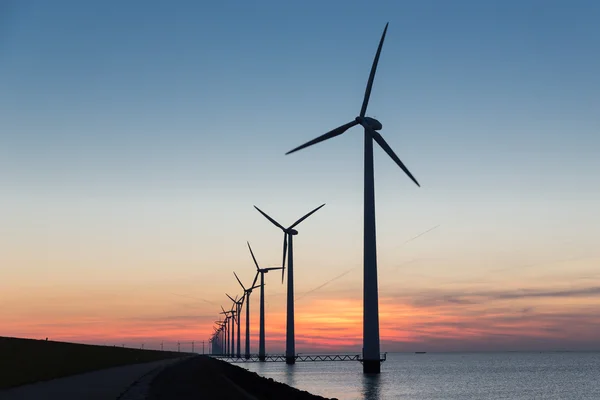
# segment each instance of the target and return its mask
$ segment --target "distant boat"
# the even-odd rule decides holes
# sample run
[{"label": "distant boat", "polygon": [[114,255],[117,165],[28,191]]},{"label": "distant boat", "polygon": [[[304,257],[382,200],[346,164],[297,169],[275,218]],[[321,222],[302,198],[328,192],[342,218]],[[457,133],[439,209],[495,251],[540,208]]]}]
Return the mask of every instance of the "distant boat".
[{"label": "distant boat", "polygon": [[426,354],[426,352],[424,351],[416,351],[415,354]]}]

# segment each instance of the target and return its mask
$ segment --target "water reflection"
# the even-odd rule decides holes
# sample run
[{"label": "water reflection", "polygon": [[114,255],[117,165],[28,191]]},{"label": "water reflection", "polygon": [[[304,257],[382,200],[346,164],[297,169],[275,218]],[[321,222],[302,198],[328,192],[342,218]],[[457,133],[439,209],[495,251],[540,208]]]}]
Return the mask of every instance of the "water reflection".
[{"label": "water reflection", "polygon": [[389,355],[380,375],[363,375],[360,363],[344,362],[305,362],[289,366],[279,362],[249,363],[240,365],[261,375],[328,398],[337,398],[341,400],[430,400],[434,399],[459,400],[490,398],[522,399],[529,398],[558,398],[584,400],[600,399],[600,353],[568,353],[434,353],[420,354],[402,353]]},{"label": "water reflection", "polygon": [[283,382],[290,386],[295,387],[296,387],[296,381],[294,371],[295,373],[295,364],[290,364],[292,365],[286,365],[285,373],[283,377]]},{"label": "water reflection", "polygon": [[[259,362],[257,363],[253,363],[253,370],[260,375],[273,378],[278,381],[286,384],[290,386],[296,387],[297,383],[296,378],[297,372],[295,372],[295,364],[289,365],[285,364],[283,371],[279,370],[279,373],[273,375],[273,370],[278,368],[273,367],[281,367],[282,365],[278,363]],[[242,365],[245,367],[247,365]]]},{"label": "water reflection", "polygon": [[381,379],[380,374],[363,374],[362,378],[363,390],[363,400],[380,400],[380,388],[381,384],[380,381]]}]

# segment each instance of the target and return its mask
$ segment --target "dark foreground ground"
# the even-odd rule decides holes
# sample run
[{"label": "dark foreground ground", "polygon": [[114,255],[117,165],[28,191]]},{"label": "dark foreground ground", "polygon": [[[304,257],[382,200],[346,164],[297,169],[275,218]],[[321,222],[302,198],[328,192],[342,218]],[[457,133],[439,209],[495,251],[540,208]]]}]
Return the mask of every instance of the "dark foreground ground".
[{"label": "dark foreground ground", "polygon": [[107,346],[100,346],[30,339],[0,337],[0,390],[25,384],[57,378],[107,368],[124,365],[150,362],[186,356],[186,353],[154,351]]},{"label": "dark foreground ground", "polygon": [[177,363],[163,370],[152,382],[147,400],[187,400],[198,399],[265,400],[271,399],[300,400],[317,400],[326,398],[308,393],[275,381],[226,362],[205,356],[198,356]]}]

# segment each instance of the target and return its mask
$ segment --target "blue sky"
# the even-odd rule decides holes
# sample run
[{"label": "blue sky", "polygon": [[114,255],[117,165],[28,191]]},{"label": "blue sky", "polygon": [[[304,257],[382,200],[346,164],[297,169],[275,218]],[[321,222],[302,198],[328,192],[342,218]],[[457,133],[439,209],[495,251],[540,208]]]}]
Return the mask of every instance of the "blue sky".
[{"label": "blue sky", "polygon": [[[515,286],[552,273],[548,264],[577,258],[588,261],[556,282],[572,282],[592,270],[598,259],[600,143],[600,54],[600,4],[593,1],[318,2],[68,1],[4,1],[0,7],[0,175],[2,264],[14,266],[4,285],[47,284],[65,282],[168,281],[175,285],[202,285],[207,276],[216,279],[218,289],[235,285],[230,269],[250,267],[244,240],[251,240],[267,264],[279,262],[280,235],[251,208],[255,204],[286,224],[323,202],[328,205],[303,224],[298,245],[299,287],[306,290],[361,263],[362,135],[358,127],[335,139],[287,157],[283,153],[357,116],[373,56],[385,22],[390,22],[367,114],[383,121],[382,134],[423,186],[417,189],[381,150],[375,149],[375,167],[380,266],[398,264],[414,258],[424,261],[404,273],[425,272],[430,278],[412,282],[425,290],[460,279],[497,279],[489,271],[512,267],[503,276]],[[438,224],[438,229],[403,247],[402,242]],[[344,277],[349,286],[360,288],[360,273]],[[527,275],[520,265],[538,265]]]}]

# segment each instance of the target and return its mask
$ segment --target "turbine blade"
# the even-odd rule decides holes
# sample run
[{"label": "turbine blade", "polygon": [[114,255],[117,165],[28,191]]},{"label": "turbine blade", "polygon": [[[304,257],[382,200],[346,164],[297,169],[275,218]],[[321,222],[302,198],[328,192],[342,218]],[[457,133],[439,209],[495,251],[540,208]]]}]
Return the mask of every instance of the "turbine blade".
[{"label": "turbine blade", "polygon": [[282,267],[283,265],[282,274],[282,285],[284,281],[284,274],[286,257],[287,249],[287,232],[284,231],[284,237],[283,252],[283,256]]},{"label": "turbine blade", "polygon": [[259,272],[257,272],[254,278],[252,285],[251,284],[251,289],[255,286],[257,279],[259,275]]},{"label": "turbine blade", "polygon": [[263,270],[265,271],[269,271],[282,269],[282,267],[270,267],[268,268],[264,268]]},{"label": "turbine blade", "polygon": [[377,67],[381,51],[384,41],[389,23],[389,21],[385,27],[374,59],[370,73],[369,78],[365,92],[363,103],[361,108],[360,117],[364,117],[365,116],[369,100],[373,84],[373,82]]},{"label": "turbine blade", "polygon": [[395,162],[408,176],[416,185],[420,187],[420,185],[416,179],[402,162],[380,134],[376,131],[371,128],[368,124],[364,124],[365,129],[368,131],[373,138],[381,147]]},{"label": "turbine blade", "polygon": [[320,206],[316,208],[298,220],[292,225],[287,229],[291,229],[293,228],[299,224],[311,215],[317,211],[325,205],[325,203]]},{"label": "turbine blade", "polygon": [[221,313],[226,313],[223,307],[221,306],[220,306],[223,312]]},{"label": "turbine blade", "polygon": [[253,260],[256,266],[257,270],[259,270],[260,269],[256,259],[250,246],[249,242],[247,242],[248,246],[249,249]]},{"label": "turbine blade", "polygon": [[226,293],[226,296],[234,302],[237,300],[234,300],[231,296]]},{"label": "turbine blade", "polygon": [[297,151],[326,140],[334,137],[340,135],[350,128],[358,124],[355,120],[332,130],[314,139],[287,152],[286,155],[290,154]]},{"label": "turbine blade", "polygon": [[261,210],[258,207],[254,206],[260,213],[275,225],[281,229],[284,230],[286,229],[276,221]]},{"label": "turbine blade", "polygon": [[245,291],[246,289],[235,272],[234,273],[234,274],[238,282]]}]

